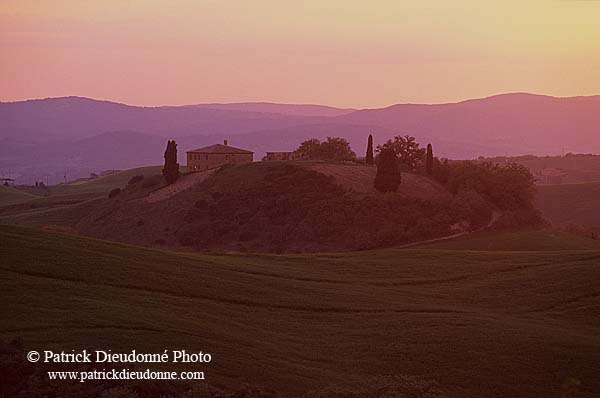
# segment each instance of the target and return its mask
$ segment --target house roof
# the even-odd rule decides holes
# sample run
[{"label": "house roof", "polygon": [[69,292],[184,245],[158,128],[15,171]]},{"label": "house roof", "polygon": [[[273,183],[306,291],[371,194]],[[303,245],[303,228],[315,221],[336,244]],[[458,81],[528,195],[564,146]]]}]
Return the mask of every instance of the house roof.
[{"label": "house roof", "polygon": [[226,145],[220,144],[212,145],[192,150],[186,152],[189,153],[216,154],[253,154],[253,152],[246,150],[233,147]]}]

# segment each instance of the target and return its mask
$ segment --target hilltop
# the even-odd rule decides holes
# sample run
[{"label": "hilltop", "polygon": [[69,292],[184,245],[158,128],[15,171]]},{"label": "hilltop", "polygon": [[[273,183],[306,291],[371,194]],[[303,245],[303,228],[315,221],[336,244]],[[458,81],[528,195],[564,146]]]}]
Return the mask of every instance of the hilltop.
[{"label": "hilltop", "polygon": [[82,234],[100,238],[143,245],[162,245],[202,251],[307,252],[360,250],[428,239],[479,228],[490,223],[492,207],[479,197],[452,196],[441,184],[425,176],[406,173],[397,193],[385,195],[372,190],[375,167],[356,164],[317,162],[257,162],[252,164],[232,165],[211,171],[185,175],[172,185],[148,184],[149,178],[127,185],[121,194],[111,199],[105,198],[95,204],[94,208],[73,227]]},{"label": "hilltop", "polygon": [[[2,303],[1,338],[23,338],[24,350],[101,347],[127,353],[134,347],[142,352],[158,352],[174,347],[211,352],[215,362],[205,369],[209,384],[232,391],[245,382],[276,390],[279,396],[297,398],[309,390],[320,390],[329,385],[345,386],[370,383],[372,377],[394,374],[435,381],[445,397],[557,397],[570,379],[580,386],[580,398],[595,397],[600,393],[597,365],[600,361],[600,302],[596,287],[600,284],[598,269],[599,250],[580,250],[524,252],[415,249],[391,249],[356,253],[282,256],[260,255],[205,255],[174,253],[18,227],[0,226],[0,299]],[[166,393],[155,390],[155,397]]]},{"label": "hilltop", "polygon": [[[422,174],[404,173],[397,193],[381,194],[373,188],[376,167],[350,162],[294,161],[288,162],[260,162],[226,166],[210,171],[184,174],[173,185],[167,185],[160,174],[160,166],[117,172],[98,178],[43,188],[41,197],[22,203],[0,207],[0,222],[56,228],[93,237],[147,246],[175,248],[179,250],[289,253],[293,252],[352,251],[394,246],[463,234],[489,227],[515,227],[538,224],[541,220],[535,210],[523,202],[523,208],[504,208],[511,194],[508,188],[499,193],[504,196],[500,205],[493,191],[480,194],[473,190],[450,193],[448,186]],[[121,192],[109,198],[108,193],[117,188]]]}]

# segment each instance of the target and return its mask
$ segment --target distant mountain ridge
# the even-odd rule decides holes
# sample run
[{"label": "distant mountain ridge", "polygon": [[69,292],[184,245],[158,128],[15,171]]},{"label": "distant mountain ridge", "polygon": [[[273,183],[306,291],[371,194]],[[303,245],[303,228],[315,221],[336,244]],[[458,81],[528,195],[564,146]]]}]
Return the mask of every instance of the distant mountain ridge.
[{"label": "distant mountain ridge", "polygon": [[229,110],[235,110],[264,113],[276,113],[289,115],[308,116],[320,116],[324,117],[339,116],[353,112],[357,110],[353,108],[338,108],[330,106],[307,104],[285,104],[265,102],[247,102],[243,103],[215,103],[192,105],[188,105],[194,107]]},{"label": "distant mountain ridge", "polygon": [[46,141],[56,139],[82,139],[109,131],[126,130],[134,130],[166,137],[226,133],[243,133],[266,128],[278,128],[319,121],[317,117],[235,110],[217,109],[200,106],[173,106],[145,107],[133,106],[107,101],[99,101],[82,97],[63,97],[7,103],[0,103],[0,138],[19,137],[34,141]]},{"label": "distant mountain ridge", "polygon": [[526,93],[513,93],[444,104],[397,104],[384,108],[355,110],[308,104],[244,103],[143,107],[79,97],[67,97],[0,103],[0,172],[6,175],[6,170],[23,181],[31,180],[39,174],[82,176],[98,168],[129,168],[145,165],[151,157],[152,164],[161,163],[165,140],[175,138],[179,144],[180,162],[185,163],[185,150],[229,140],[232,145],[253,150],[257,160],[267,151],[295,149],[306,138],[347,137],[358,156],[364,156],[367,135],[373,133],[376,145],[398,134],[411,134],[422,144],[433,143],[435,155],[453,158],[466,158],[531,154],[539,155],[572,152],[600,153],[600,96],[560,98]]}]

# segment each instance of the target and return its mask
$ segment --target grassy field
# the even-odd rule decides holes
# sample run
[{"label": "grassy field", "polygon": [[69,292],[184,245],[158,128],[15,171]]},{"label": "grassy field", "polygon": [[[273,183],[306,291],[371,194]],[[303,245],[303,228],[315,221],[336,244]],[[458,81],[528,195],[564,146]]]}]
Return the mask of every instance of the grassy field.
[{"label": "grassy field", "polygon": [[105,198],[113,188],[123,188],[133,176],[141,174],[149,176],[161,173],[162,166],[150,166],[121,171],[91,180],[84,180],[71,183],[48,186],[47,189],[30,188],[29,191],[10,188],[0,187],[0,223],[13,223],[25,225],[57,225],[72,226],[85,214],[91,210],[100,198]]},{"label": "grassy field", "polygon": [[600,183],[584,183],[580,184],[569,184],[538,186],[537,205],[539,209],[543,212],[545,218],[554,223],[564,224],[569,223],[600,226]]},{"label": "grassy field", "polygon": [[595,240],[551,229],[531,229],[527,230],[505,231],[482,231],[449,240],[443,240],[419,246],[419,248],[428,249],[453,250],[490,251],[551,251],[574,250],[600,250],[600,240]]},{"label": "grassy field", "polygon": [[36,196],[30,194],[19,190],[9,186],[0,185],[0,206],[12,205],[29,201],[36,198]]},{"label": "grassy field", "polygon": [[[281,256],[269,255],[196,255],[146,249],[85,238],[50,233],[24,227],[0,226],[0,297],[2,304],[0,335],[5,338],[21,336],[27,349],[101,348],[127,352],[132,349],[155,352],[171,349],[204,350],[213,354],[213,363],[205,369],[209,382],[222,386],[232,386],[247,381],[275,389],[281,397],[294,397],[331,383],[345,384],[380,374],[408,374],[436,380],[451,397],[559,397],[562,383],[569,378],[580,380],[583,398],[600,395],[600,249],[525,252],[424,249],[393,249],[355,253]],[[535,230],[518,239],[534,239]]]},{"label": "grassy field", "polygon": [[55,185],[50,187],[50,191],[52,195],[80,194],[87,193],[92,193],[102,195],[107,195],[110,190],[116,187],[124,187],[131,178],[136,175],[142,174],[147,177],[151,175],[161,174],[162,166],[149,166],[125,170],[103,176],[95,179],[79,181],[71,183]]}]

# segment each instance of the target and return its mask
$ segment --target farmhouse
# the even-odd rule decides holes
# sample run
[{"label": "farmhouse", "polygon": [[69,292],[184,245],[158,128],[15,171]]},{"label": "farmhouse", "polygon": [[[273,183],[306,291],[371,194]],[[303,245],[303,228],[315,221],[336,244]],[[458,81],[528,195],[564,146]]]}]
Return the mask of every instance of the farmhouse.
[{"label": "farmhouse", "polygon": [[187,151],[187,171],[198,171],[207,170],[227,164],[251,163],[253,160],[253,153],[254,152],[229,146],[226,139],[223,144],[217,144],[189,151]]}]

